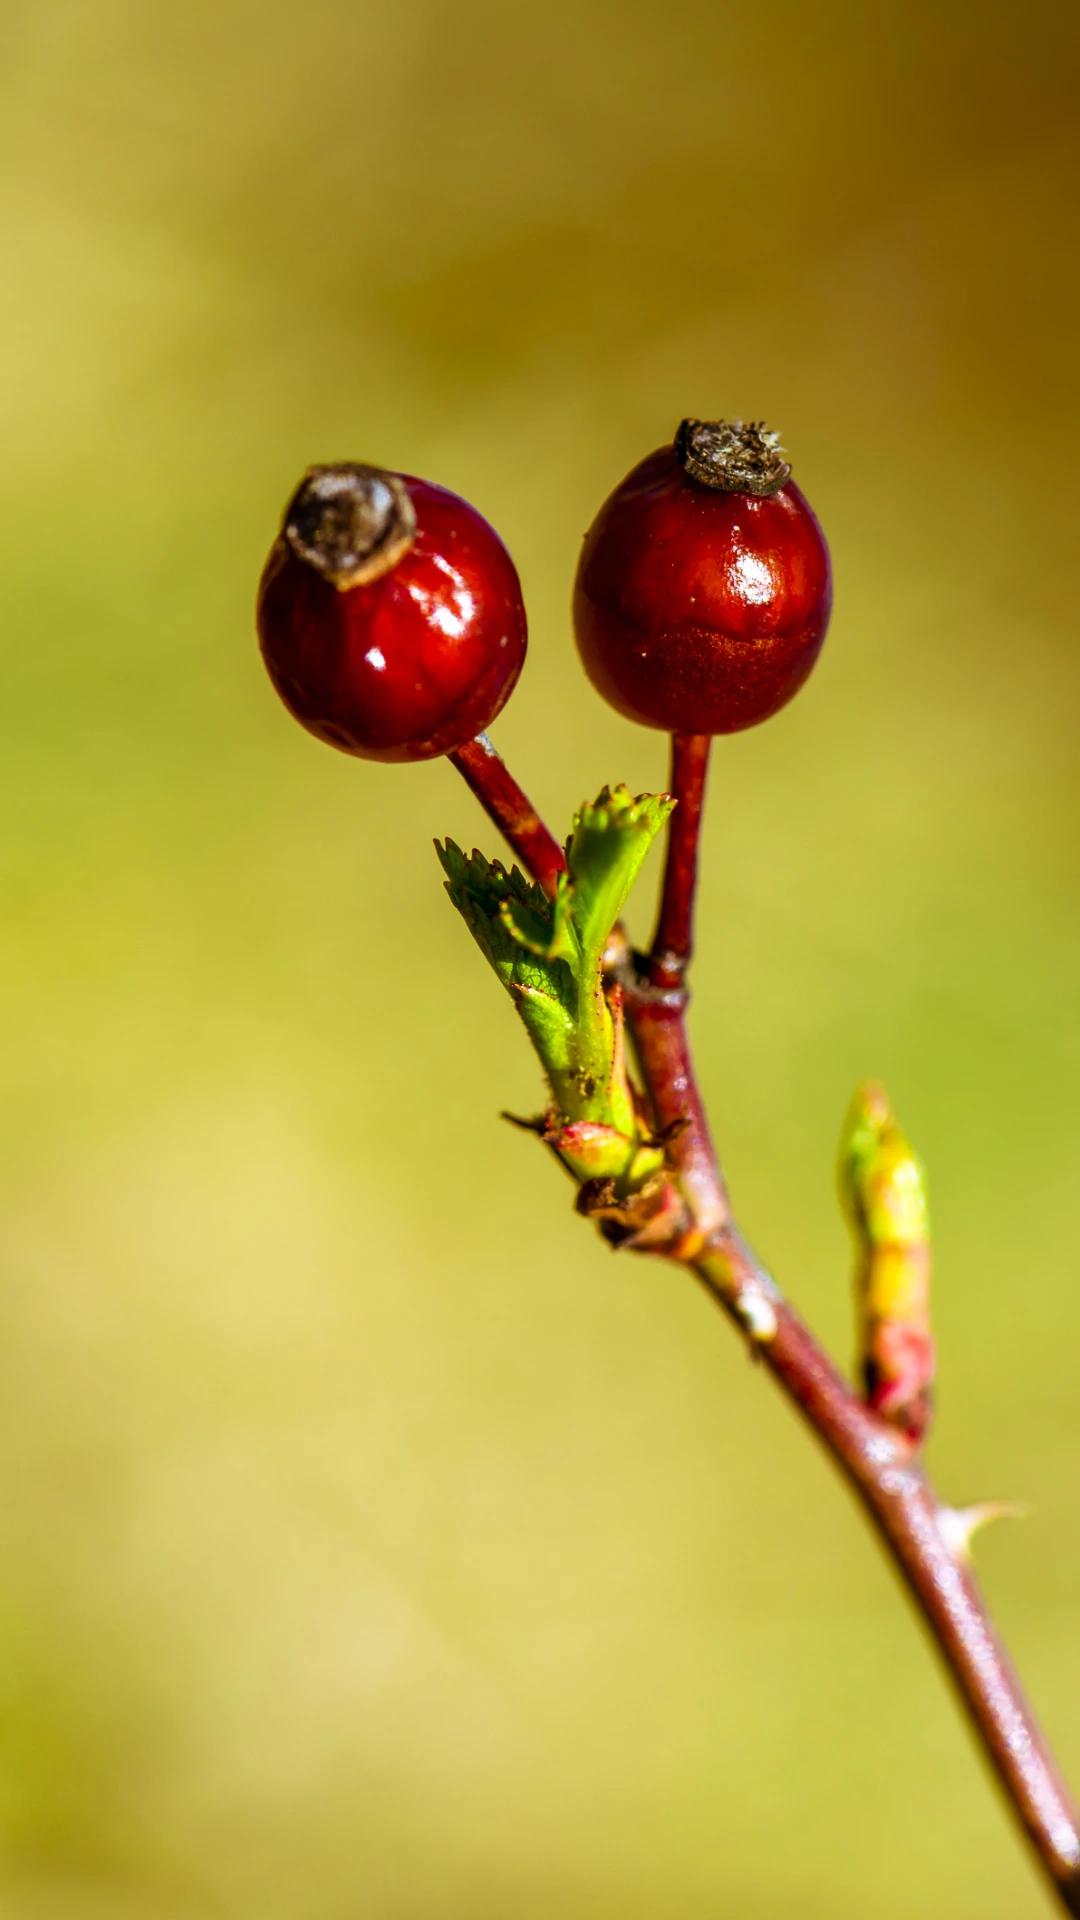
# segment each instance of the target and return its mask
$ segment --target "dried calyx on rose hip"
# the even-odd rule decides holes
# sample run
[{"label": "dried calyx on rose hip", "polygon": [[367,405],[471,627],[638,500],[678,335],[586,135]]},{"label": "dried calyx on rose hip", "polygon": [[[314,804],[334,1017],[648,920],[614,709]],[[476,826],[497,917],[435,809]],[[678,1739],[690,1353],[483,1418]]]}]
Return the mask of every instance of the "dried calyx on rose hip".
[{"label": "dried calyx on rose hip", "polygon": [[505,547],[489,523],[464,499],[431,482],[350,462],[310,468],[291,500],[259,585],[257,621],[261,651],[275,689],[297,720],[318,738],[348,753],[384,761],[417,761],[451,752],[484,731],[505,704],[520,674],[526,651],[526,619],[517,572]]},{"label": "dried calyx on rose hip", "polygon": [[596,688],[618,711],[643,724],[687,735],[736,732],[770,717],[791,699],[808,677],[823,644],[831,606],[830,556],[819,524],[791,475],[777,436],[760,423],[682,421],[672,445],[660,448],[637,465],[606,500],[586,536],[574,587],[574,627],[583,665]]}]

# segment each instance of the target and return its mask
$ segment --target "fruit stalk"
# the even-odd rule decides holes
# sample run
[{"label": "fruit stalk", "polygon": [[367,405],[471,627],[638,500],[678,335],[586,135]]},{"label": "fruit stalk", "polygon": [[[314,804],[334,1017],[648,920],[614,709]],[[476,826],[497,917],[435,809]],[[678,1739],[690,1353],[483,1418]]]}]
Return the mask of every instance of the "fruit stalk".
[{"label": "fruit stalk", "polygon": [[649,976],[655,988],[677,988],[692,956],[694,903],[696,892],[698,848],[712,738],[710,734],[672,734],[670,791],[677,804],[668,827],[666,862],[658,921],[650,957]]},{"label": "fruit stalk", "polygon": [[[992,1769],[1063,1911],[1080,1918],[1080,1815],[992,1621],[970,1567],[962,1518],[943,1505],[918,1463],[913,1442],[863,1403],[748,1247],[731,1218],[725,1185],[711,1142],[686,1034],[686,987],[658,988],[641,976],[627,954],[619,966],[626,1018],[659,1130],[683,1123],[669,1143],[669,1158],[699,1227],[676,1256],[731,1318],[854,1489],[921,1614]],[[526,870],[541,880],[531,861],[539,848],[543,871],[550,875],[556,843],[499,756],[467,750],[467,782]]]},{"label": "fruit stalk", "polygon": [[566,859],[562,848],[539,817],[485,733],[478,736],[447,756],[517,856],[523,868],[550,897],[554,896],[559,873],[566,870]]}]

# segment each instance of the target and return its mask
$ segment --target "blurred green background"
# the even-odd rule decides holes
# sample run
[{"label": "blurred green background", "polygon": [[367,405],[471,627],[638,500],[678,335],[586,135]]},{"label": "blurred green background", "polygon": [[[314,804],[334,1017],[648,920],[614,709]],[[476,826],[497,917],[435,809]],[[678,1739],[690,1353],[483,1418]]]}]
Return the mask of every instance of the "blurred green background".
[{"label": "blurred green background", "polygon": [[461,0],[4,1],[0,14],[3,966],[0,1132],[0,1859],[4,1915],[35,1920],[779,1920],[1022,1919],[1049,1911],[910,1615],[843,1489],[704,1298],[665,1267],[604,1253],[545,1156],[496,1118],[539,1094],[523,1036],[441,893],[430,837],[493,838],[448,766],[380,769],[319,748],[278,707],[253,645],[253,588],[286,494],[308,461],[360,457],[427,474],[474,499],[517,555],[532,616],[531,659],[495,738],[558,829],[604,779],[662,785],[665,743],[604,711],[576,668],[565,609],[580,536],[607,489],[685,413],[763,415],[779,429],[832,542],[838,588],[833,634],[809,690],[769,727],[723,744],[715,771],[693,1029],[742,1218],[767,1259],[838,1355],[850,1351],[849,1251],[832,1192],[834,1141],[855,1080],[881,1074],[931,1168],[942,1372],[932,1463],[947,1498],[1024,1497],[1034,1517],[983,1537],[981,1573],[1062,1758],[1080,1776],[1080,1290],[1075,1223],[1080,1147],[1080,783],[1077,776],[1078,12],[1062,3],[737,5],[731,0]]}]

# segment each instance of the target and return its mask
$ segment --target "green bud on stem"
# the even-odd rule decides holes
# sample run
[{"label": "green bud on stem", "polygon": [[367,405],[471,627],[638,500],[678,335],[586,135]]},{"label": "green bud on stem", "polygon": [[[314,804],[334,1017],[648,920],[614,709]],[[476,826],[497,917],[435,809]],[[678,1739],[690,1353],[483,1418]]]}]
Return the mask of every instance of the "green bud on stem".
[{"label": "green bud on stem", "polygon": [[867,1402],[875,1412],[918,1444],[925,1436],[931,1416],[930,1390],[935,1362],[929,1299],[931,1248],[924,1170],[896,1121],[884,1089],[871,1081],[857,1091],[842,1136],[839,1167],[840,1199],[852,1227],[857,1249],[856,1290],[859,1320],[859,1357]]}]

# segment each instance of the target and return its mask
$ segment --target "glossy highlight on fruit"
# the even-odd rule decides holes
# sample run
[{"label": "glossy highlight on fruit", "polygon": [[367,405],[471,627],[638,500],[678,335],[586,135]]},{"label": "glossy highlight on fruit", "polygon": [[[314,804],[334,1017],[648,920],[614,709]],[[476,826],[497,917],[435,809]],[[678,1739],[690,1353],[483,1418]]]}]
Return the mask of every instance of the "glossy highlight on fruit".
[{"label": "glossy highlight on fruit", "polygon": [[631,471],[603,505],[585,538],[574,590],[574,627],[583,664],[596,689],[618,710],[639,723],[681,734],[724,734],[753,726],[782,709],[806,681],[823,644],[831,606],[829,551],[816,518],[781,457],[777,437],[759,423],[683,421],[674,444],[656,450]]},{"label": "glossy highlight on fruit", "polygon": [[524,662],[528,632],[519,581],[512,560],[492,526],[462,498],[430,482],[353,463],[310,468],[290,502],[258,588],[257,620],[260,648],[272,682],[289,711],[315,736],[347,753],[383,761],[416,761],[460,748],[486,729],[509,698]]}]

